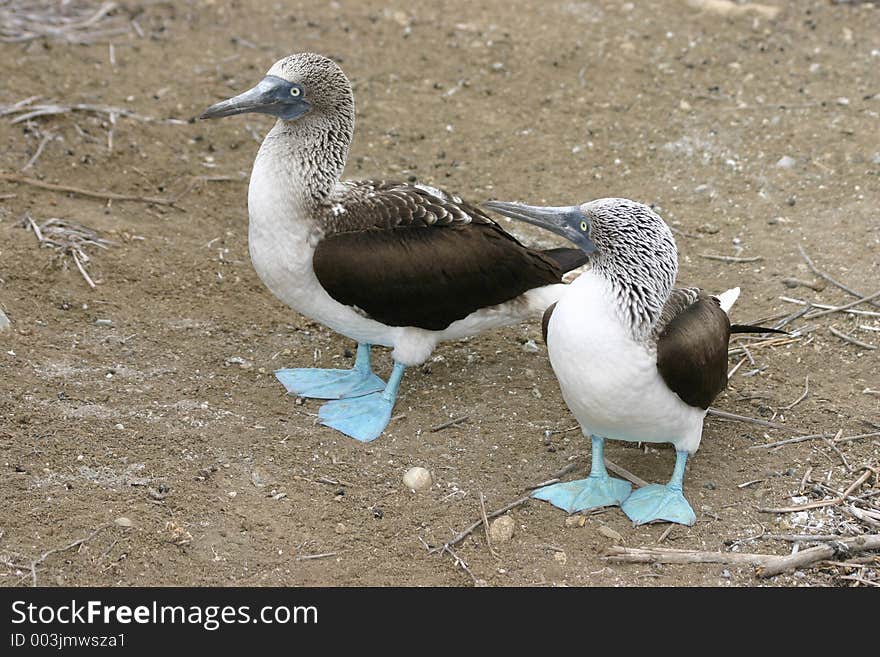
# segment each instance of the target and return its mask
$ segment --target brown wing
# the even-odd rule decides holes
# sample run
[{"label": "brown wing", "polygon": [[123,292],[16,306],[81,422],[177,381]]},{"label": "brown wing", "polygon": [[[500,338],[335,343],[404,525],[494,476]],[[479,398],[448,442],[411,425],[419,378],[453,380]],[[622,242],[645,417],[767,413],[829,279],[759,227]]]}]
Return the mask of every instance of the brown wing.
[{"label": "brown wing", "polygon": [[365,181],[344,183],[330,200],[325,217],[326,235],[317,245],[312,264],[319,282],[333,298],[343,304],[356,307],[370,317],[390,326],[412,326],[439,331],[477,310],[512,300],[530,289],[560,282],[563,273],[585,262],[585,255],[578,249],[533,250],[521,244],[476,207],[432,187]]},{"label": "brown wing", "polygon": [[408,226],[387,230],[370,230],[332,235],[319,242],[312,263],[318,280],[330,295],[340,303],[358,308],[372,318],[390,326],[412,326],[433,330],[441,330],[479,309],[508,301],[533,288],[561,282],[562,270],[550,259],[519,244],[494,225],[467,224],[448,227],[430,228]]},{"label": "brown wing", "polygon": [[687,404],[706,409],[727,385],[727,353],[730,334],[730,323],[727,315],[720,307],[718,299],[694,288],[681,288],[673,290],[654,329],[657,340],[657,364],[659,372],[668,386]]}]

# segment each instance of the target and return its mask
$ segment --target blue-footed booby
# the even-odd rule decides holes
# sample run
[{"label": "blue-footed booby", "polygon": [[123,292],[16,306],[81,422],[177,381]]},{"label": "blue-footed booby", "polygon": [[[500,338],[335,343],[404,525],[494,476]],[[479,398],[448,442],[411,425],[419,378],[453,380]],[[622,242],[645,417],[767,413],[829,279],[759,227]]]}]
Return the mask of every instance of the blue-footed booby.
[{"label": "blue-footed booby", "polygon": [[[355,112],[352,87],[337,63],[317,54],[301,53],[278,60],[254,88],[209,107],[200,118],[224,117],[249,112],[269,114],[278,118],[261,145],[254,163],[248,193],[250,255],[258,276],[274,295],[296,311],[358,342],[357,356],[353,370],[283,369],[275,374],[291,395],[331,400],[319,409],[320,421],[360,441],[377,439],[389,422],[404,369],[424,362],[439,342],[471,336],[488,329],[516,323],[543,312],[564,291],[563,274],[585,263],[587,257],[577,248],[538,250],[524,246],[474,205],[427,185],[373,181],[340,181],[353,135]],[[370,345],[393,347],[394,367],[387,384],[371,371]]]},{"label": "blue-footed booby", "polygon": [[[540,207],[494,201],[484,204],[495,212],[551,230],[572,242],[590,256],[588,270],[571,283],[558,302],[546,310],[543,323],[549,357],[566,402],[592,443],[591,471],[587,479],[556,484],[539,489],[532,495],[570,512],[618,504],[636,525],[660,519],[692,526],[697,518],[684,496],[682,483],[688,456],[698,450],[706,409],[727,384],[728,341],[731,333],[774,331],[766,328],[731,324],[727,314],[740,293],[737,287],[715,297],[697,288],[673,288],[677,271],[677,250],[673,235],[661,217],[644,205],[626,199],[606,198],[568,207]],[[604,439],[674,444],[677,458],[672,478],[666,485],[653,484],[632,492],[629,482],[609,477],[604,464]]]}]

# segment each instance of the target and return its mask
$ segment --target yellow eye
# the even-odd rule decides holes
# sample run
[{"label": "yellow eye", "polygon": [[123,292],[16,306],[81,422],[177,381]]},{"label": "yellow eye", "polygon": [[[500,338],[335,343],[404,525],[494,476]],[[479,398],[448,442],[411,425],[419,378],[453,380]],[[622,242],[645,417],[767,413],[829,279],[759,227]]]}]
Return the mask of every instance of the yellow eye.
[{"label": "yellow eye", "polygon": [[583,221],[582,221],[580,225],[581,230],[584,232],[586,232],[588,227],[587,222]]},{"label": "yellow eye", "polygon": [[302,92],[300,88],[296,87],[292,87],[290,91],[290,95],[294,97],[296,97],[300,96]]}]

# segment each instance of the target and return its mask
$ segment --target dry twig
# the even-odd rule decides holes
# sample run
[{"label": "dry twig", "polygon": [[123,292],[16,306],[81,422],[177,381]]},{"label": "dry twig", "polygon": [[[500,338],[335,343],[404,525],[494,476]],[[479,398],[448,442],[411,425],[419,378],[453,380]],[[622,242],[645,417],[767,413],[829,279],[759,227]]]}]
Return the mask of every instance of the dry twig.
[{"label": "dry twig", "polygon": [[863,342],[837,329],[832,326],[828,328],[831,333],[847,342],[862,348],[870,350],[876,350],[878,346]]},{"label": "dry twig", "polygon": [[455,425],[467,421],[469,418],[469,414],[461,417],[453,419],[444,423],[435,426],[430,428],[430,432],[437,432]]},{"label": "dry twig", "polygon": [[103,530],[109,526],[109,522],[98,527],[85,537],[78,539],[63,547],[50,550],[44,553],[37,559],[31,562],[30,567],[33,588],[37,586],[37,567],[43,563],[49,556],[75,548],[93,539]]},{"label": "dry twig", "polygon": [[715,254],[699,254],[702,258],[719,261],[733,263],[747,263],[761,261],[763,258],[759,256],[753,257],[748,257],[730,256]]},{"label": "dry twig", "polygon": [[[806,252],[802,245],[798,246],[801,255],[812,272],[823,279],[854,297],[862,298],[864,295],[836,280],[826,273],[818,268]],[[880,307],[880,303],[871,300],[870,305]]]},{"label": "dry twig", "polygon": [[763,426],[770,428],[779,429],[805,434],[807,433],[806,431],[790,427],[785,425],[764,420],[736,414],[710,407],[707,412],[711,415],[721,418],[733,420]]},{"label": "dry twig", "polygon": [[127,201],[168,206],[183,211],[179,206],[175,205],[176,201],[164,198],[122,194],[111,192],[101,192],[70,186],[47,183],[37,179],[16,174],[0,173],[0,180],[25,184],[52,191],[64,192],[111,201]]},{"label": "dry twig", "polygon": [[667,563],[682,564],[705,563],[757,566],[757,577],[766,578],[828,559],[839,554],[849,554],[880,549],[880,535],[868,535],[851,538],[839,538],[834,545],[822,545],[785,556],[731,552],[717,552],[650,547],[646,548],[628,548],[620,546],[612,546],[609,550],[608,560],[615,562],[636,563]]}]

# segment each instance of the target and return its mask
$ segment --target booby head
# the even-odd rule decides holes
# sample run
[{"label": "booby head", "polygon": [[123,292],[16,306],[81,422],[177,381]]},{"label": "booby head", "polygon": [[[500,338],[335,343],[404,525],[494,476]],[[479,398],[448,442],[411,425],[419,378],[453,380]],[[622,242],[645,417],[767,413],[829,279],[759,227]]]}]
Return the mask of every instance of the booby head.
[{"label": "booby head", "polygon": [[272,115],[283,121],[295,121],[305,116],[337,118],[341,116],[353,121],[354,109],[353,95],[350,83],[339,66],[329,58],[313,53],[297,53],[286,57],[276,62],[256,86],[238,95],[215,104],[203,112],[199,119],[219,118],[245,113],[260,113]]},{"label": "booby head", "polygon": [[645,325],[653,322],[659,314],[674,283],[677,270],[677,248],[670,229],[659,215],[643,204],[623,198],[603,198],[574,206],[544,207],[496,201],[489,201],[484,205],[500,214],[544,228],[569,240],[591,256],[589,261],[592,269],[609,280],[615,287],[634,322]]}]

